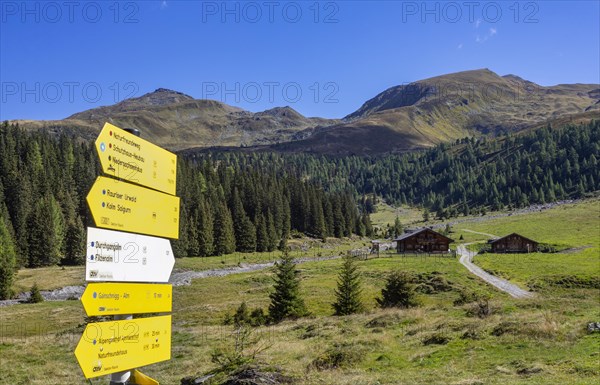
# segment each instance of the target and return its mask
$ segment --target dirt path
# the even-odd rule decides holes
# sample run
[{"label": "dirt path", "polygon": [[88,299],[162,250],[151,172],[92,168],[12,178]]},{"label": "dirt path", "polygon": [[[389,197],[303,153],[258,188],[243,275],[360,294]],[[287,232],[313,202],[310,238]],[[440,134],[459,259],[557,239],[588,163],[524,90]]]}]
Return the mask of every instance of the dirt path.
[{"label": "dirt path", "polygon": [[478,253],[476,252],[467,250],[466,246],[473,243],[469,243],[467,244],[462,244],[457,246],[457,251],[460,255],[460,263],[464,265],[470,272],[476,275],[488,283],[516,298],[522,299],[531,298],[535,295],[528,291],[522,289],[506,280],[499,278],[488,273],[473,263],[473,257]]},{"label": "dirt path", "polygon": [[[174,271],[171,275],[169,282],[174,286],[183,286],[191,284],[192,279],[199,279],[211,277],[219,277],[233,274],[237,274],[261,270],[269,268],[273,266],[275,262],[270,262],[259,264],[243,264],[238,266],[199,271],[188,270],[180,271]],[[68,286],[52,291],[41,291],[42,297],[47,301],[62,301],[76,298],[80,298],[86,286]],[[30,293],[26,292],[20,294],[18,298],[9,300],[4,300],[0,301],[0,307],[13,305],[25,302],[29,299]],[[341,258],[341,256],[331,256],[329,257],[319,257],[311,258],[307,257],[294,259],[299,264],[309,262],[330,260]]]}]

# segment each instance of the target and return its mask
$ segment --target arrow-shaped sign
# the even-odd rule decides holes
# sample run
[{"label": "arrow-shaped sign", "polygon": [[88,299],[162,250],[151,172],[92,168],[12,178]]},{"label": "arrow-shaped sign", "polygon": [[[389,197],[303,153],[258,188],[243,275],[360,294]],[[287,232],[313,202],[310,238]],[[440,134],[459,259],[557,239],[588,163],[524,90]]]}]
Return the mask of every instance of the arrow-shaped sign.
[{"label": "arrow-shaped sign", "polygon": [[151,313],[171,312],[172,308],[172,286],[168,284],[119,283],[90,283],[87,286],[81,298],[83,306],[88,316]]},{"label": "arrow-shaped sign", "polygon": [[170,359],[171,347],[171,315],[166,316],[94,323],[88,324],[75,350],[75,355],[86,378],[92,378],[126,370]]},{"label": "arrow-shaped sign", "polygon": [[89,227],[87,233],[86,281],[154,282],[168,282],[175,261],[169,240],[165,239],[137,234],[120,232]]},{"label": "arrow-shaped sign", "polygon": [[103,173],[134,183],[142,185],[174,195],[176,188],[177,159],[176,155],[139,137],[106,122],[95,143]]},{"label": "arrow-shaped sign", "polygon": [[173,196],[107,177],[98,177],[87,196],[87,201],[97,227],[134,232],[177,239],[179,231],[179,208],[180,202],[178,197]]}]

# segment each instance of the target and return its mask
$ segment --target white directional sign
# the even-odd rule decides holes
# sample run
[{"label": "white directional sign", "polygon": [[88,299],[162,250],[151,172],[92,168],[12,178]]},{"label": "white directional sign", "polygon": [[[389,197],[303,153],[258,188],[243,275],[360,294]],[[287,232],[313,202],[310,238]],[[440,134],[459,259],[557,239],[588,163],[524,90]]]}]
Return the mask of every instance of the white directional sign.
[{"label": "white directional sign", "polygon": [[168,282],[174,263],[174,257],[169,240],[150,236],[89,227],[87,234],[86,281],[152,282]]}]

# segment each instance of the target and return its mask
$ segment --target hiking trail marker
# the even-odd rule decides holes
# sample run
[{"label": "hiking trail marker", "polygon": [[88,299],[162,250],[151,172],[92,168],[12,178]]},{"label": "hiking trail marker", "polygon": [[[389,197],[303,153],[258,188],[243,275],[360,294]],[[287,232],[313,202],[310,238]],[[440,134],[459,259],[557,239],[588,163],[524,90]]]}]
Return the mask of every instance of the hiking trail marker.
[{"label": "hiking trail marker", "polygon": [[170,238],[178,238],[179,224],[179,211],[180,203],[178,197],[170,195],[111,178],[99,176],[96,180],[86,198],[96,225],[103,228],[127,231]]},{"label": "hiking trail marker", "polygon": [[168,239],[154,237],[138,234],[107,230],[89,227],[87,233],[86,276],[87,281],[151,282],[168,282],[172,270],[175,262],[171,245]]},{"label": "hiking trail marker", "polygon": [[86,378],[93,378],[142,366],[171,359],[171,315],[156,317],[94,323],[88,324],[75,350],[75,355]]},{"label": "hiking trail marker", "polygon": [[95,142],[95,144],[102,168],[104,174],[174,195],[176,187],[177,156],[176,155],[133,134],[106,122],[103,128]]},{"label": "hiking trail marker", "polygon": [[172,312],[172,285],[168,284],[149,284],[127,283],[89,283],[81,297],[82,304],[88,316],[113,315],[149,313]]},{"label": "hiking trail marker", "polygon": [[159,384],[134,368],[171,359],[171,315],[132,319],[132,314],[172,312],[172,285],[152,283],[167,282],[174,265],[174,256],[168,238],[177,239],[179,234],[179,219],[180,199],[175,196],[176,186],[177,159],[176,155],[113,125],[106,122],[95,143],[104,176],[98,176],[86,198],[96,226],[101,228],[88,227],[86,255],[86,281],[111,281],[100,283],[89,283],[80,299],[88,316],[114,315],[115,320],[88,324],[75,350],[75,355],[84,375],[87,379],[111,374],[111,385],[124,384],[136,385]]}]

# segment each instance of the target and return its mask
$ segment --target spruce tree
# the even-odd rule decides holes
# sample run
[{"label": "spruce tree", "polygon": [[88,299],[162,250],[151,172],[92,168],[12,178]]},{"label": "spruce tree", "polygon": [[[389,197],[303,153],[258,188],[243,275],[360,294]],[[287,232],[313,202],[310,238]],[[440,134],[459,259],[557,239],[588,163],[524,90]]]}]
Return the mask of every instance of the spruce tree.
[{"label": "spruce tree", "polygon": [[332,305],[336,315],[347,315],[357,313],[364,309],[361,299],[361,288],[360,275],[355,258],[346,255],[343,260],[343,264],[338,276],[337,287],[335,291],[336,302]]},{"label": "spruce tree", "polygon": [[189,242],[188,239],[188,234],[187,227],[189,226],[188,221],[187,208],[186,210],[185,202],[182,202],[180,209],[179,232],[179,239],[172,241],[172,246],[174,255],[176,258],[180,258],[187,257],[188,247]]},{"label": "spruce tree", "polygon": [[188,247],[186,253],[188,257],[195,257],[199,256],[199,244],[198,242],[199,238],[197,217],[195,212],[189,215],[188,220],[188,225],[186,229],[187,233],[188,243]]},{"label": "spruce tree", "polygon": [[284,198],[283,203],[282,228],[281,235],[282,233],[281,237],[286,243],[288,238],[289,240],[291,229],[291,214],[290,203],[288,198]]},{"label": "spruce tree", "polygon": [[412,283],[412,277],[408,273],[400,271],[394,271],[387,276],[385,286],[381,291],[381,297],[376,299],[376,300],[380,307],[385,308],[393,307],[406,308],[417,306],[419,304],[416,298],[416,294],[414,286]]},{"label": "spruce tree", "polygon": [[65,236],[65,254],[62,263],[69,265],[80,265],[85,263],[85,258],[86,252],[85,248],[86,240],[86,236],[83,224],[80,217],[77,215],[68,223]]},{"label": "spruce tree", "polygon": [[271,252],[272,251],[277,247],[278,237],[274,222],[274,219],[272,215],[270,209],[267,213],[267,226],[268,244],[267,251]]},{"label": "spruce tree", "polygon": [[368,213],[364,213],[361,219],[363,226],[364,224],[366,234],[364,234],[368,237],[373,237],[374,235],[374,230],[371,221],[370,216]]},{"label": "spruce tree", "polygon": [[233,226],[231,215],[227,206],[223,203],[221,203],[215,212],[214,223],[214,254],[217,255],[229,254],[235,252],[235,242]]},{"label": "spruce tree", "polygon": [[11,233],[7,225],[8,223],[7,212],[3,204],[0,201],[0,282],[0,299],[8,299],[12,294],[12,284],[14,279],[14,275],[16,271],[16,256],[14,244]]},{"label": "spruce tree", "polygon": [[28,222],[29,238],[29,267],[51,266],[57,264],[62,258],[61,252],[64,240],[64,235],[65,229],[63,216],[60,208],[53,195],[49,194],[38,201],[35,208],[31,214]]},{"label": "spruce tree", "polygon": [[404,230],[399,217],[397,215],[394,222],[393,233],[393,237],[396,238],[400,236],[403,232]]},{"label": "spruce tree", "polygon": [[430,218],[430,214],[428,209],[426,208],[423,213],[423,220],[424,222],[428,222]]},{"label": "spruce tree", "polygon": [[34,283],[30,291],[29,303],[39,303],[44,301],[44,299],[38,287],[37,283]]},{"label": "spruce tree", "polygon": [[269,245],[269,238],[265,221],[265,219],[262,213],[257,215],[256,224],[256,251],[261,252],[268,251]]},{"label": "spruce tree", "polygon": [[214,248],[214,227],[212,211],[208,208],[207,208],[203,198],[202,200],[201,198],[199,207],[198,224],[198,255],[204,257],[212,255]]},{"label": "spruce tree", "polygon": [[275,264],[274,290],[270,295],[271,302],[269,306],[269,317],[272,322],[277,323],[287,318],[297,318],[307,315],[307,310],[303,299],[300,293],[300,280],[299,273],[296,269],[296,265],[293,259],[286,250],[281,260]]},{"label": "spruce tree", "polygon": [[239,227],[241,230],[239,234],[236,234],[236,250],[242,252],[252,252],[256,251],[256,228],[252,222],[247,216],[243,216],[243,218]]}]

